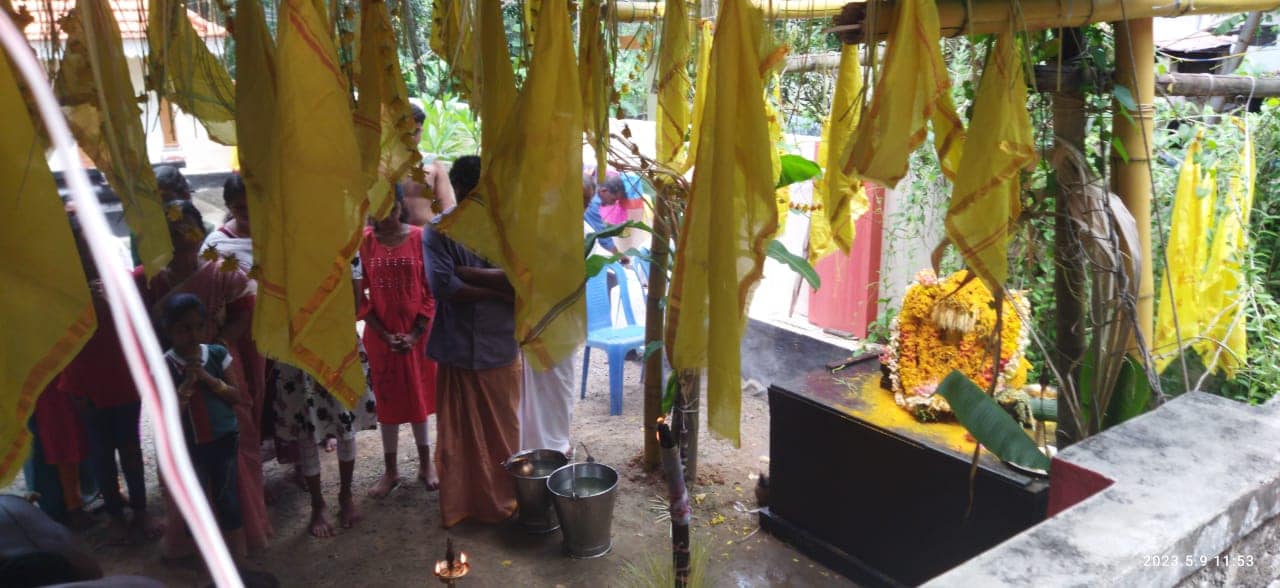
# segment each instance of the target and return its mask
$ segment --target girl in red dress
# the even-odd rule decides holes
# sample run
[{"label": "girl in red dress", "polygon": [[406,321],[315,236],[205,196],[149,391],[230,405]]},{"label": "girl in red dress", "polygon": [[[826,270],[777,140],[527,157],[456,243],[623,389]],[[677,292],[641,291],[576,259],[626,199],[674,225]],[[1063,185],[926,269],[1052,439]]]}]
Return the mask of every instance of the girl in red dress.
[{"label": "girl in red dress", "polygon": [[414,434],[419,458],[418,476],[431,491],[439,487],[439,482],[431,457],[426,425],[427,417],[435,411],[436,364],[425,356],[425,348],[436,304],[425,278],[421,228],[402,222],[403,196],[397,185],[395,202],[389,214],[366,229],[359,253],[364,272],[360,290],[368,292],[361,302],[359,317],[365,321],[363,340],[368,355],[370,372],[376,403],[377,419],[381,425],[386,471],[370,492],[370,496],[383,497],[400,484],[396,458],[400,423],[409,423]]}]

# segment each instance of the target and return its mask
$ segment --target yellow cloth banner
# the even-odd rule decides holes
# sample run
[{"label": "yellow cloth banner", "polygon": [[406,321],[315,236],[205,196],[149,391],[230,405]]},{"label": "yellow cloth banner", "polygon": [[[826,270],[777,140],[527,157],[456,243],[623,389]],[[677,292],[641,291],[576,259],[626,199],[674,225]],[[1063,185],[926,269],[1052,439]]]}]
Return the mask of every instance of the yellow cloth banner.
[{"label": "yellow cloth banner", "polygon": [[950,97],[950,83],[939,45],[939,25],[937,8],[933,0],[903,0],[898,6],[895,24],[888,38],[884,63],[867,111],[858,123],[849,152],[844,157],[843,173],[852,177],[854,173],[891,189],[907,173],[909,154],[926,139],[926,122],[932,122],[935,135],[935,146],[944,174],[954,182],[963,147],[963,127]]},{"label": "yellow cloth banner", "polygon": [[[287,361],[290,357],[290,317],[283,277],[286,260],[282,202],[279,194],[280,155],[275,126],[277,107],[274,45],[259,0],[238,0],[234,23],[235,53],[237,68],[237,133],[240,140],[237,152],[241,173],[246,183],[247,201],[254,234],[253,242],[255,267],[250,272],[258,284],[253,320],[253,338],[260,351],[268,356]],[[270,274],[263,268],[271,268]]]},{"label": "yellow cloth banner", "polygon": [[981,278],[992,292],[1000,291],[1008,277],[1008,243],[1020,211],[1020,172],[1031,167],[1037,158],[1029,113],[1026,106],[1027,95],[1023,64],[1017,41],[1012,33],[1001,33],[989,54],[974,102],[972,123],[960,167],[963,173],[955,180],[951,201],[945,220],[947,235],[960,252],[967,266]]},{"label": "yellow cloth banner", "polygon": [[[474,24],[466,2],[462,0],[432,0],[432,24],[429,40],[429,45],[432,51],[449,65],[451,73],[458,83],[458,94],[465,98],[471,96],[475,81],[477,61],[472,34]],[[485,3],[487,0],[478,0],[477,5]]]},{"label": "yellow cloth banner", "polygon": [[282,289],[289,313],[290,363],[303,368],[348,407],[365,393],[365,379],[358,360],[350,263],[360,242],[368,204],[352,119],[346,78],[337,62],[336,50],[324,14],[309,0],[286,0],[280,4],[277,69],[277,133],[280,157],[278,198],[282,212],[274,233],[264,237],[282,240],[280,266],[262,265],[263,279]]},{"label": "yellow cloth banner", "polygon": [[225,67],[213,54],[191,25],[185,5],[181,0],[150,0],[148,12],[149,82],[156,91],[199,120],[208,132],[211,139],[225,145],[236,145],[234,85]]},{"label": "yellow cloth banner", "polygon": [[[1240,120],[1232,118],[1232,122],[1242,129],[1245,138],[1237,166],[1228,181],[1228,190],[1219,204],[1217,166],[1204,170],[1199,162],[1204,133],[1201,129],[1189,145],[1179,176],[1173,207],[1167,250],[1167,275],[1161,280],[1154,345],[1156,369],[1162,371],[1178,358],[1180,347],[1196,349],[1205,364],[1221,367],[1230,378],[1247,360],[1246,330],[1242,291],[1247,285],[1242,256],[1247,252],[1247,230],[1253,198],[1256,169],[1251,135]],[[1223,211],[1215,223],[1215,212],[1220,206]]]},{"label": "yellow cloth banner", "polygon": [[38,136],[7,60],[0,50],[0,119],[6,121],[0,136],[0,213],[12,221],[0,235],[0,245],[6,253],[0,263],[0,322],[3,326],[4,345],[0,347],[0,485],[8,485],[24,463],[31,441],[27,425],[39,395],[77,353],[96,327],[95,316],[69,223],[44,156],[45,144]]},{"label": "yellow cloth banner", "polygon": [[1228,191],[1222,204],[1224,211],[1217,222],[1200,291],[1199,303],[1205,337],[1194,344],[1206,366],[1212,365],[1216,355],[1217,365],[1223,368],[1229,378],[1234,376],[1236,370],[1247,363],[1247,346],[1244,289],[1248,287],[1243,265],[1248,251],[1247,229],[1254,196],[1255,164],[1251,133],[1238,118],[1232,118],[1233,123],[1240,127],[1245,136],[1237,167],[1229,180]]},{"label": "yellow cloth banner", "polygon": [[[1208,233],[1212,225],[1217,193],[1216,173],[1212,171],[1206,173],[1199,162],[1204,132],[1202,128],[1187,147],[1185,159],[1180,169],[1170,221],[1170,233],[1166,248],[1167,267],[1165,276],[1160,282],[1161,295],[1158,299],[1154,346],[1156,370],[1161,371],[1177,358],[1180,340],[1188,347],[1201,332],[1200,280],[1209,256]],[[1174,319],[1174,304],[1178,315],[1177,326]]]},{"label": "yellow cloth banner", "polygon": [[706,97],[709,90],[708,81],[710,77],[710,64],[714,25],[711,20],[705,20],[698,23],[698,51],[694,98],[689,147],[686,156],[678,170],[682,173],[687,172],[693,165],[699,146],[702,123],[706,106]]},{"label": "yellow cloth banner", "polygon": [[359,98],[354,118],[364,172],[369,186],[368,193],[370,215],[378,219],[385,217],[394,202],[394,188],[406,174],[415,170],[420,177],[422,156],[413,140],[415,126],[408,100],[408,92],[399,64],[395,39],[386,5],[383,0],[363,0],[361,7],[361,30],[359,55],[361,67],[356,83],[359,90]]},{"label": "yellow cloth banner", "polygon": [[859,59],[859,45],[843,45],[830,113],[824,122],[817,158],[824,171],[823,177],[815,180],[813,186],[815,208],[810,214],[809,261],[814,265],[823,257],[837,250],[849,253],[855,236],[854,224],[869,208],[862,180],[844,173],[840,159],[849,144],[860,117],[862,86],[862,69]]},{"label": "yellow cloth banner", "polygon": [[78,0],[76,8],[58,22],[68,37],[55,86],[63,111],[80,147],[103,173],[123,204],[126,221],[134,233],[139,254],[147,275],[152,276],[165,267],[173,253],[167,222],[148,155],[140,111],[127,64],[120,33],[107,0]]},{"label": "yellow cloth banner", "polygon": [[[774,75],[771,95],[765,98],[766,115],[769,124],[770,138],[772,147],[771,160],[773,175],[776,184],[781,175],[781,156],[785,147],[780,109],[781,105],[780,79]],[[786,221],[789,214],[790,202],[790,190],[787,185],[775,191],[775,202],[777,209],[779,233],[785,229]],[[784,58],[787,49],[783,47],[779,56]]]},{"label": "yellow cloth banner", "polygon": [[[578,78],[581,88],[582,112],[587,140],[594,152],[596,160],[597,181],[603,182],[606,172],[607,150],[609,142],[609,111],[610,95],[613,87],[604,37],[604,19],[600,16],[603,6],[600,0],[585,0],[579,19],[579,45]],[[538,14],[539,10],[535,8],[533,14]],[[534,3],[527,2],[526,8]]]},{"label": "yellow cloth banner", "polygon": [[[514,74],[507,52],[507,43],[502,15],[502,9],[500,0],[478,0],[478,13],[476,27],[480,36],[479,66],[480,76],[476,83],[473,105],[478,104],[478,110],[481,121],[481,148],[482,166],[486,167],[501,142],[505,123],[509,114],[516,104],[516,90]],[[579,123],[573,130],[580,133],[582,127]],[[577,92],[579,88],[575,80],[573,91]],[[573,101],[578,102],[582,99],[575,95]],[[465,195],[457,194],[459,200]]]},{"label": "yellow cloth banner", "polygon": [[761,276],[766,247],[778,230],[771,157],[772,146],[764,99],[764,79],[773,49],[766,39],[762,14],[745,0],[725,0],[722,5],[710,59],[710,70],[699,71],[700,78],[708,78],[704,118],[699,129],[703,139],[697,150],[693,182],[676,248],[677,258],[668,309],[667,344],[676,370],[708,368],[708,419],[710,430],[738,445],[741,405],[740,343],[750,291]]},{"label": "yellow cloth banner", "polygon": [[[566,2],[551,2],[542,6],[528,77],[506,125],[496,140],[484,142],[481,179],[478,188],[440,221],[438,228],[477,254],[504,269],[515,292],[516,338],[535,368],[543,371],[564,359],[580,345],[586,334],[584,291],[585,265],[582,250],[582,111],[569,15]],[[488,36],[489,14],[483,14],[481,35]],[[487,115],[494,96],[487,93],[482,104]],[[486,120],[486,140],[490,121]]]},{"label": "yellow cloth banner", "polygon": [[690,115],[690,92],[691,82],[688,71],[693,45],[687,8],[684,2],[671,2],[666,4],[666,10],[663,17],[661,45],[659,49],[656,84],[657,108],[656,160],[675,169],[680,169],[687,154],[683,152]]}]

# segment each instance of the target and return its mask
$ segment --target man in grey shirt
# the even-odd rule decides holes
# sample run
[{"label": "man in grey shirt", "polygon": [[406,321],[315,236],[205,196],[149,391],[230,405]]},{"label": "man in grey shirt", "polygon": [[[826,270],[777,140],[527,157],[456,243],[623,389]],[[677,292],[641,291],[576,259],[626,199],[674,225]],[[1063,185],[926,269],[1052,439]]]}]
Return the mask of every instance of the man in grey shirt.
[{"label": "man in grey shirt", "polygon": [[[517,508],[513,488],[500,463],[519,450],[518,408],[521,391],[522,368],[514,335],[513,291],[504,273],[437,230],[437,220],[428,225],[423,247],[427,279],[438,306],[425,353],[437,363],[437,461],[441,484],[440,506],[443,524],[447,529],[468,518],[491,523],[507,520]],[[457,159],[448,175],[460,202],[476,187],[480,176],[480,158],[469,156]]]}]

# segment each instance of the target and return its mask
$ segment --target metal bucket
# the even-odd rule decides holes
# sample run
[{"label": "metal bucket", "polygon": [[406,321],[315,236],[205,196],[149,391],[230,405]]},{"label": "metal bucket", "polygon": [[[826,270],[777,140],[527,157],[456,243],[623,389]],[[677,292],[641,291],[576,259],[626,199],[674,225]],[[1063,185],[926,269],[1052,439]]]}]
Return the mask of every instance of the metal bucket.
[{"label": "metal bucket", "polygon": [[562,527],[564,551],[570,556],[576,558],[592,558],[605,555],[611,548],[611,523],[619,477],[617,471],[610,467],[599,463],[587,462],[570,464],[558,469],[548,478],[546,483]]},{"label": "metal bucket", "polygon": [[531,449],[516,453],[503,462],[503,466],[512,478],[518,503],[518,519],[528,532],[537,534],[550,533],[560,528],[555,516],[547,488],[547,479],[555,471],[568,463],[567,457],[561,452],[548,449]]}]

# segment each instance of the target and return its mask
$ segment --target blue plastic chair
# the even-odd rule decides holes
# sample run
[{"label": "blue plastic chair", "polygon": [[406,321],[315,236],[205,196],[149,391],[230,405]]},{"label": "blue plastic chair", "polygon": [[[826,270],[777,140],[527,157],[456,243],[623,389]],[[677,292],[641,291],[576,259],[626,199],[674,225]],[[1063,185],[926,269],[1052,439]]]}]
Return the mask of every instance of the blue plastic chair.
[{"label": "blue plastic chair", "polygon": [[[610,414],[616,416],[622,414],[623,396],[623,378],[625,366],[625,357],[628,351],[642,348],[644,344],[644,326],[637,325],[631,308],[626,275],[621,264],[610,264],[586,282],[587,321],[588,331],[583,357],[583,374],[580,398],[585,398],[588,371],[590,363],[590,354],[593,347],[605,350],[609,364],[610,398]],[[613,317],[607,280],[609,271],[613,271],[617,278],[620,304],[623,308],[627,326],[613,327]]]}]

